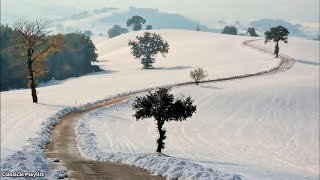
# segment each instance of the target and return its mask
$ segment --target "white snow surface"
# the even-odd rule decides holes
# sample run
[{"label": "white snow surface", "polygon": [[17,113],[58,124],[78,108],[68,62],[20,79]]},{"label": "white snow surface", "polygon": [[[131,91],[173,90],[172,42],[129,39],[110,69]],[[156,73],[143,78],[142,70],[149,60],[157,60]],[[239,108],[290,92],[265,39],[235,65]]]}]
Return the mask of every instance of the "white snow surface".
[{"label": "white snow surface", "polygon": [[98,51],[100,64],[106,71],[98,73],[93,73],[83,76],[60,81],[55,80],[44,84],[37,89],[39,92],[39,103],[34,105],[31,101],[30,90],[24,89],[1,92],[1,171],[25,171],[36,170],[48,172],[48,167],[43,152],[45,145],[50,141],[50,131],[52,127],[59,119],[59,118],[67,113],[77,109],[117,95],[133,91],[180,82],[189,81],[189,71],[194,68],[201,67],[209,71],[209,78],[217,78],[252,73],[271,69],[279,64],[280,60],[247,47],[242,45],[243,41],[250,39],[250,37],[231,36],[218,34],[180,30],[154,30],[153,32],[161,33],[170,45],[170,52],[166,58],[158,57],[157,61],[154,65],[157,69],[147,70],[143,70],[139,60],[134,60],[130,53],[130,50],[127,45],[129,39],[134,40],[135,36],[144,33],[140,32],[130,33],[96,44]]},{"label": "white snow surface", "polygon": [[[319,42],[298,38],[289,38],[289,44],[280,44],[280,51],[292,56],[296,59],[293,67],[287,71],[277,74],[233,81],[209,83],[198,86],[193,85],[173,89],[172,93],[178,96],[191,96],[198,107],[197,113],[191,118],[184,122],[171,122],[166,124],[167,133],[166,146],[163,152],[169,156],[154,154],[158,133],[153,119],[147,119],[137,122],[132,116],[134,112],[131,107],[133,99],[115,106],[101,108],[89,113],[78,122],[77,129],[79,144],[83,154],[89,158],[107,160],[125,163],[146,169],[157,175],[167,175],[168,179],[197,179],[201,177],[205,179],[222,178],[216,175],[222,175],[226,178],[239,177],[243,179],[319,179],[319,63]],[[185,162],[184,169],[179,168],[172,161]],[[195,164],[199,164],[207,168],[194,170]],[[257,45],[264,46],[263,41],[257,41]],[[272,49],[272,43],[265,46]],[[211,174],[213,168],[217,173]]]},{"label": "white snow surface", "polygon": [[[81,120],[77,122],[76,129],[76,133],[78,141],[78,147],[80,150],[81,154],[90,159],[101,161],[101,160],[127,164],[144,169],[152,173],[153,175],[166,177],[166,179],[174,180],[177,179],[224,179],[232,179],[236,180],[241,179],[240,175],[224,173],[212,168],[206,168],[191,161],[173,157],[158,153],[141,153],[138,151],[131,152],[127,150],[120,149],[120,151],[115,151],[113,147],[114,138],[110,140],[120,134],[120,137],[127,135],[125,128],[112,135],[112,137],[109,136],[109,130],[101,129],[97,132],[105,132],[105,136],[93,131],[88,123],[90,121],[95,117],[101,117],[101,113],[112,110],[120,112],[123,107],[127,107],[133,100],[93,111],[84,116]],[[128,141],[127,136],[122,140],[121,145],[133,148],[135,144]],[[100,146],[101,142],[97,139],[104,141],[108,141],[109,145],[107,150]],[[153,136],[157,134],[155,132],[147,135]],[[147,138],[141,136],[137,138]],[[140,133],[146,134],[145,131]],[[119,146],[116,142],[115,146]],[[106,125],[102,124],[104,128]],[[119,119],[113,119],[116,121]],[[110,118],[111,122],[112,118]]]}]

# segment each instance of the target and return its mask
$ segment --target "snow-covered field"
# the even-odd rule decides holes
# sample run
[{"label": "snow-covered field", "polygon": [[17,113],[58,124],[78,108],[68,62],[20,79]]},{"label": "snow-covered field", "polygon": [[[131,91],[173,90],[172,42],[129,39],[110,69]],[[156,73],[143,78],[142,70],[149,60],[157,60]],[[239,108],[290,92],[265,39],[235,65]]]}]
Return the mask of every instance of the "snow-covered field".
[{"label": "snow-covered field", "polygon": [[[319,43],[315,41],[291,38],[288,45],[280,45],[282,52],[291,55],[296,59],[296,63],[289,71],[269,76],[265,76],[228,82],[210,83],[198,86],[193,85],[175,89],[171,91],[178,96],[182,95],[186,96],[190,95],[195,99],[195,103],[198,107],[198,111],[189,121],[180,123],[174,122],[166,124],[167,136],[165,154],[185,160],[189,160],[207,167],[224,172],[242,175],[246,179],[319,179],[319,173],[319,50]],[[129,154],[135,157],[137,153],[142,153],[139,160],[143,162],[153,158],[158,134],[153,120],[149,119],[137,122],[132,116],[134,112],[131,107],[133,99],[116,106],[101,108],[86,115],[78,124],[80,136],[80,146],[83,146],[84,154],[93,159],[107,159],[121,161],[132,164],[131,160],[127,161]],[[164,175],[172,170],[166,168],[173,162],[163,162],[159,159],[155,170],[140,162],[139,166],[150,170],[158,174],[161,170]],[[264,47],[263,40],[256,43]],[[198,178],[207,171],[200,172]],[[175,168],[175,163],[170,166]],[[193,172],[191,167],[188,172]]]},{"label": "snow-covered field", "polygon": [[[32,104],[29,90],[17,90],[5,92],[1,92],[1,170],[48,170],[43,153],[44,144],[49,140],[49,130],[58,119],[58,117],[83,105],[90,103],[121,93],[163,85],[181,82],[189,81],[189,71],[196,67],[202,67],[209,72],[209,78],[217,78],[252,73],[270,69],[278,65],[279,60],[242,45],[242,42],[251,37],[230,36],[218,34],[178,30],[157,30],[156,32],[161,33],[170,45],[170,52],[166,58],[159,57],[154,65],[157,69],[149,70],[142,70],[139,60],[134,60],[127,46],[128,40],[143,32],[130,33],[96,44],[98,50],[100,63],[106,71],[99,73],[91,74],[77,78],[72,78],[62,81],[53,81],[39,87],[39,104]],[[219,148],[213,148],[208,145],[208,152],[202,154],[197,151],[187,156],[187,152],[194,148],[188,147],[177,156],[179,149],[173,149],[179,145],[169,147],[175,140],[169,140],[172,134],[168,134],[168,148],[164,153],[197,161],[212,158],[216,161],[223,160],[230,162],[259,164],[260,162],[233,159],[234,155],[227,156],[220,153],[215,156],[208,154],[218,152]],[[145,145],[139,146],[139,137],[133,144],[131,148],[118,148],[124,152],[153,152],[154,145],[147,146],[148,142],[154,144],[155,133],[150,137],[146,136]],[[311,83],[315,89],[310,93],[319,92],[314,74],[310,80],[305,82],[304,77],[311,73],[307,68],[308,73],[294,78],[283,77],[289,79],[286,83],[293,82],[292,86],[300,87],[300,81],[308,85],[301,84],[301,86],[308,88]],[[318,62],[318,56],[313,54],[317,51],[312,49],[308,50],[293,50],[293,57],[300,56],[302,60],[310,60]],[[317,99],[314,94],[310,101],[310,106],[303,106],[307,115],[300,115],[308,121],[313,116],[312,122],[319,117],[313,110],[318,106],[313,102]],[[217,117],[212,120],[218,122],[218,117],[223,117],[223,111],[225,104],[219,104],[218,108],[211,107],[216,111],[206,109],[209,114]],[[258,78],[252,85],[244,82],[230,87],[236,94],[238,86],[247,90],[255,84],[268,84]],[[209,96],[225,99],[222,96],[227,88],[213,88],[201,88],[207,91],[218,91]],[[306,143],[313,142],[314,134],[318,133],[317,126],[306,123],[306,127],[310,126],[315,130],[304,132],[312,135]],[[202,87],[193,87],[195,90],[181,89],[181,93],[189,93],[196,98],[197,90]],[[255,100],[252,96],[245,98],[246,93],[235,97],[243,97],[246,101]],[[199,111],[193,119],[205,116],[200,112],[202,101],[199,105]],[[173,125],[178,127],[176,133],[180,134],[179,129],[190,122]],[[141,122],[135,122],[131,128],[135,128],[143,123],[148,123],[148,120]],[[259,113],[251,113],[246,123],[254,120],[254,115]],[[148,128],[152,134],[154,126],[150,120]],[[95,131],[103,134],[101,141],[107,137],[104,130]],[[197,140],[198,133],[194,136],[190,136],[189,141]],[[228,102],[233,103],[240,101],[231,99],[231,94]],[[130,113],[124,109],[124,116],[129,117]],[[221,134],[227,126],[220,125]],[[299,97],[310,95],[297,92]],[[229,148],[221,146],[221,152]],[[245,102],[241,101],[241,109],[246,112],[242,106]],[[195,124],[195,128],[200,129],[200,124]],[[311,64],[313,68],[318,68],[317,64]],[[275,91],[279,88],[274,87],[270,93]],[[303,39],[296,43],[306,43]],[[310,48],[318,48],[317,43]],[[299,116],[295,115],[293,120],[297,120]],[[224,136],[213,137],[218,140]],[[275,83],[274,80],[268,80],[271,84]],[[311,167],[310,174],[314,171],[314,167]],[[229,126],[226,130],[230,135],[230,131]],[[242,173],[242,171],[236,172],[237,167],[233,173]],[[306,55],[314,56],[312,60]],[[103,148],[107,144],[100,143]],[[275,75],[276,83],[279,77]],[[186,132],[192,131],[186,127]],[[307,48],[309,44],[301,46]],[[308,114],[311,110],[315,114]],[[289,51],[292,45],[288,44]],[[218,132],[212,129],[213,134]],[[139,150],[133,148],[140,146]],[[200,122],[205,122],[204,117]],[[95,123],[94,118],[90,123]],[[114,143],[119,143],[115,138]],[[107,126],[104,121],[103,127]],[[180,140],[189,136],[188,134]],[[117,149],[110,148],[116,152]],[[234,139],[229,136],[229,140]],[[297,72],[292,74],[296,76]],[[244,139],[245,135],[240,137]],[[311,160],[314,160],[312,155]]]}]

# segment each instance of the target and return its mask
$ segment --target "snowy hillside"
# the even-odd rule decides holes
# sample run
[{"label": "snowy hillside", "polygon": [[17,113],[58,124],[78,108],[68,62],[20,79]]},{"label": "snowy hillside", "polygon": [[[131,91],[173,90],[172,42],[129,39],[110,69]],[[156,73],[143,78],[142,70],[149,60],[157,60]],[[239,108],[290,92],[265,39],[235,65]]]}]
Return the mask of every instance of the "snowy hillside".
[{"label": "snowy hillside", "polygon": [[[176,122],[169,123],[166,127],[168,133],[164,153],[172,156],[190,160],[202,165],[225,172],[240,174],[247,179],[319,179],[319,57],[319,45],[316,41],[312,41],[296,38],[291,38],[288,45],[281,44],[281,51],[296,58],[293,68],[286,72],[272,75],[234,81],[210,83],[197,86],[189,86],[173,89],[173,94],[186,96],[190,95],[195,99],[195,103],[198,107],[198,111],[189,121],[180,123]],[[157,131],[153,120],[146,119],[138,122],[132,117],[134,113],[131,107],[132,100],[118,106],[101,108],[90,113],[78,124],[92,130],[84,134],[88,136],[93,133],[96,147],[92,146],[92,142],[82,137],[84,148],[95,149],[100,154],[87,153],[89,157],[105,153],[153,153],[156,146]],[[264,46],[263,41],[258,41],[259,45]],[[212,71],[213,67],[205,66]]]},{"label": "snowy hillside", "polygon": [[[40,131],[41,127],[41,123],[58,111],[68,106],[76,106],[92,102],[120,93],[132,90],[136,90],[186,81],[190,81],[189,76],[189,71],[196,67],[202,67],[208,70],[210,78],[213,78],[236,75],[270,69],[278,64],[279,60],[273,59],[268,55],[260,53],[250,48],[242,46],[242,42],[248,38],[190,31],[172,30],[158,30],[170,44],[170,52],[166,58],[159,57],[157,61],[154,65],[157,69],[149,70],[143,70],[139,61],[133,58],[127,45],[129,39],[133,40],[138,33],[130,33],[110,40],[106,40],[96,46],[98,50],[100,64],[107,71],[88,75],[78,78],[72,78],[62,81],[51,81],[39,89],[39,104],[32,104],[29,89],[1,92],[1,122],[2,134],[1,138],[2,146],[2,157],[20,148],[25,145],[28,138],[37,136],[36,132]],[[23,129],[18,135],[11,129],[13,126],[19,131]],[[226,48],[233,52],[227,53]]]},{"label": "snowy hillside", "polygon": [[[169,42],[170,48],[167,58],[159,57],[154,65],[157,69],[143,70],[139,60],[134,60],[127,45],[129,39],[133,40],[140,32],[130,33],[96,44],[98,50],[100,65],[107,71],[90,74],[77,78],[72,78],[62,81],[51,81],[38,88],[39,94],[39,105],[31,102],[30,90],[25,89],[1,92],[1,170],[31,170],[39,169],[48,170],[43,153],[43,147],[49,139],[50,127],[63,115],[81,106],[122,93],[175,83],[190,81],[189,73],[193,68],[202,67],[208,71],[210,78],[226,77],[257,72],[271,69],[279,64],[280,60],[272,58],[271,56],[242,45],[243,41],[250,39],[250,37],[231,36],[218,34],[181,30],[155,30],[159,33]],[[242,160],[235,160],[233,155],[228,156],[220,154],[221,159],[209,153],[215,153],[220,149],[214,148],[207,153],[202,154],[196,151],[188,157],[183,155],[197,147],[187,149],[180,157],[196,160],[206,159],[211,156],[216,160],[223,160],[230,162],[260,164],[260,162]],[[211,88],[209,84],[207,90],[218,91],[218,93],[213,93],[212,97],[222,98],[224,87]],[[307,112],[312,112],[309,117],[317,118],[313,111],[315,107],[312,100]],[[175,156],[178,151],[173,145],[172,150],[168,149],[168,154]],[[249,92],[246,97],[254,104],[259,104],[260,100],[256,102]],[[295,79],[290,79],[297,87],[303,78],[299,77]],[[150,151],[153,146],[147,148],[143,146],[136,151],[143,152]],[[298,51],[293,53],[306,52],[300,56],[312,55],[314,50],[309,51]],[[255,113],[251,113],[248,117],[248,124],[255,118]],[[194,92],[195,99],[197,91],[197,86],[195,90],[184,90],[186,94]],[[224,118],[224,115],[210,114],[214,117]],[[233,104],[232,93],[229,99],[228,103]],[[246,82],[241,88],[248,89],[249,87]],[[134,123],[132,128],[145,122]],[[225,146],[221,146],[221,151],[229,149]],[[320,89],[310,89],[311,94]],[[309,172],[313,172],[314,167],[310,167]],[[129,149],[120,149],[124,151],[134,151]],[[309,80],[316,86],[314,79]],[[237,84],[232,92],[236,93]],[[155,143],[146,139],[146,143]],[[223,132],[224,125],[221,125],[221,132]],[[222,110],[226,107],[215,107]],[[195,126],[197,131],[202,128]],[[224,100],[214,100],[218,103]],[[196,115],[201,117],[201,111]],[[152,123],[149,130],[154,128]],[[212,142],[212,140],[204,139],[205,141]],[[308,157],[313,161],[314,156]],[[257,81],[263,83],[259,78],[253,84]],[[233,128],[228,127],[227,132]],[[205,122],[205,117],[200,121]],[[139,146],[137,141],[134,146]],[[305,43],[302,39],[299,43]],[[278,75],[273,76],[277,80]],[[308,86],[302,83],[302,87]],[[129,112],[123,114],[129,116]],[[236,167],[234,173],[238,173]],[[212,110],[207,110],[209,114]],[[271,84],[275,81],[270,80]],[[208,98],[209,105],[211,100]],[[168,137],[173,136],[169,133]],[[225,143],[229,142],[220,140]],[[319,67],[315,65],[311,67]]]}]

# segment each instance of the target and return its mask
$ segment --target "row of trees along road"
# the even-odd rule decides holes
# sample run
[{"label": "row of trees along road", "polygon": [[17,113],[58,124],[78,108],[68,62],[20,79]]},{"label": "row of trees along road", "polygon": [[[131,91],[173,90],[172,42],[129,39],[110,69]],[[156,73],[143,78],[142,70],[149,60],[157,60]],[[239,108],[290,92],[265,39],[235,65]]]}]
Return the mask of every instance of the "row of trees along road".
[{"label": "row of trees along road", "polygon": [[50,31],[47,30],[47,23],[40,20],[17,20],[13,28],[7,26],[1,25],[1,58],[1,90],[7,90],[15,88],[23,88],[30,87],[31,89],[32,101],[36,103],[38,102],[36,87],[39,82],[55,79],[64,79],[70,77],[78,76],[87,73],[100,71],[100,67],[91,64],[96,61],[97,55],[95,52],[96,49],[90,38],[82,34],[74,33],[62,35],[63,34],[51,35]]}]

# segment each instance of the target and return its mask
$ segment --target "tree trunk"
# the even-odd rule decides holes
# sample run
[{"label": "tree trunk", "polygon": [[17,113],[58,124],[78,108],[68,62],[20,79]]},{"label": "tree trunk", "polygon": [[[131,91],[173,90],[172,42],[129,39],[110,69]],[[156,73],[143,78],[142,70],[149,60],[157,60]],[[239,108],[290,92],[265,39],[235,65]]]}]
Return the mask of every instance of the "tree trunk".
[{"label": "tree trunk", "polygon": [[144,69],[148,69],[149,68],[148,64],[148,60],[147,57],[144,61]]},{"label": "tree trunk", "polygon": [[157,127],[159,134],[159,139],[157,139],[158,146],[157,147],[157,152],[161,153],[161,151],[165,146],[164,139],[165,141],[166,135],[165,137],[166,132],[163,128],[164,122],[160,121],[162,120],[157,120]]},{"label": "tree trunk", "polygon": [[149,69],[150,67],[150,57],[147,57],[144,62],[144,67],[145,69]]},{"label": "tree trunk", "polygon": [[28,79],[28,85],[29,85],[31,89],[31,93],[33,101],[33,103],[38,103],[38,100],[36,90],[33,72],[32,63],[32,58],[33,50],[31,49],[32,50],[28,50],[28,62],[27,60],[29,74]]},{"label": "tree trunk", "polygon": [[278,58],[279,50],[279,46],[278,42],[276,42],[275,51],[274,49],[274,54],[276,54],[276,57],[274,58]]}]

